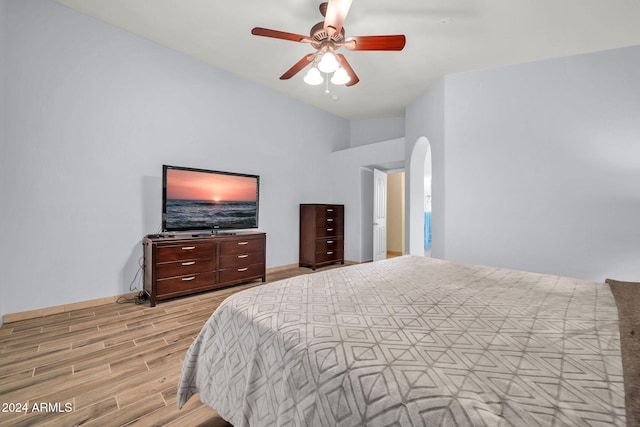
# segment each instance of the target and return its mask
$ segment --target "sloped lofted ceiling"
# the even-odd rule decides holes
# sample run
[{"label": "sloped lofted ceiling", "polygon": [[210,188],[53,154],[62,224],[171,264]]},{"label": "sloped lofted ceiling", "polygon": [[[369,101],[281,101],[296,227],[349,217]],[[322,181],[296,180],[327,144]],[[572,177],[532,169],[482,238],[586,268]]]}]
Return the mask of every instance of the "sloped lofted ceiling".
[{"label": "sloped lofted ceiling", "polygon": [[386,34],[406,34],[407,40],[404,51],[390,52],[341,50],[360,78],[360,82],[352,87],[330,86],[330,94],[325,94],[325,85],[309,86],[303,82],[304,70],[289,80],[278,80],[282,74],[305,55],[313,51],[311,45],[270,38],[251,36],[251,29],[257,26],[305,35],[315,23],[323,20],[318,9],[321,0],[55,0],[62,4],[252,81],[256,82],[347,119],[402,117],[406,106],[435,82],[447,74],[521,63],[640,44],[640,0],[406,0],[400,1],[354,0],[344,24],[347,37]]}]

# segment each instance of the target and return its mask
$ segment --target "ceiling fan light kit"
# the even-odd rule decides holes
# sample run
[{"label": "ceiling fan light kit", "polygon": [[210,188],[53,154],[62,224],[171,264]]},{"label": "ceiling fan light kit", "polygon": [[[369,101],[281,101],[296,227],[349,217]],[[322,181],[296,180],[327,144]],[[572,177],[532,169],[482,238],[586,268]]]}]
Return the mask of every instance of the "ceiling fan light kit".
[{"label": "ceiling fan light kit", "polygon": [[348,50],[400,51],[405,47],[406,39],[404,35],[359,36],[346,39],[343,24],[351,4],[351,0],[330,0],[319,5],[320,12],[325,17],[324,21],[316,24],[311,28],[310,36],[306,36],[258,27],[252,29],[251,34],[261,36],[311,44],[317,52],[305,56],[282,75],[279,79],[284,80],[289,79],[308,66],[312,66],[304,78],[304,82],[311,85],[318,85],[324,82],[322,73],[327,74],[327,80],[336,85],[352,86],[359,82],[359,79],[343,54],[335,54],[336,50],[344,46]]},{"label": "ceiling fan light kit", "polygon": [[329,74],[334,72],[338,69],[340,65],[337,60],[335,56],[331,51],[326,51],[328,52],[323,53],[320,60],[317,65],[319,70],[324,73]]},{"label": "ceiling fan light kit", "polygon": [[309,69],[304,78],[304,82],[310,85],[319,85],[324,82],[323,74],[327,75],[327,79],[334,85],[346,85],[351,79],[346,70],[342,67],[338,57],[328,50],[327,52],[320,52],[314,57],[312,67]]},{"label": "ceiling fan light kit", "polygon": [[344,68],[340,67],[335,71],[331,79],[331,83],[335,85],[343,85],[348,83],[351,79],[351,78],[348,74]]},{"label": "ceiling fan light kit", "polygon": [[317,67],[312,67],[307,73],[304,78],[304,82],[310,85],[316,86],[321,84],[325,81],[324,80],[320,72]]}]

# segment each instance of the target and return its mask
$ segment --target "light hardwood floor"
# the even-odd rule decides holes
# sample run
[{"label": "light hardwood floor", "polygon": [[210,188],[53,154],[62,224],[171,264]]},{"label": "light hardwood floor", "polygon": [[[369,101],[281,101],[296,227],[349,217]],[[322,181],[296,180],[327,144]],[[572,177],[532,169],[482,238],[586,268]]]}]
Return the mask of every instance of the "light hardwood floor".
[{"label": "light hardwood floor", "polygon": [[[82,425],[115,426],[129,425],[222,426],[228,425],[213,410],[201,403],[196,395],[179,411],[176,405],[177,384],[186,351],[205,322],[224,298],[236,292],[263,283],[257,282],[212,292],[161,302],[155,307],[130,303],[104,305],[4,324],[0,332],[0,426],[55,425],[63,426]],[[305,268],[291,268],[267,275],[267,282],[312,272]]]}]

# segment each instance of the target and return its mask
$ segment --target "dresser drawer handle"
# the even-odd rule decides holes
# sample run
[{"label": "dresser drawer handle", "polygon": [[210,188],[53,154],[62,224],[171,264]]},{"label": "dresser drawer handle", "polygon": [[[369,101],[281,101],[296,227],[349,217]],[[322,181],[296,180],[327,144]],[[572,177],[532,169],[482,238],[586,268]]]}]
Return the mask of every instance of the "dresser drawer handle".
[{"label": "dresser drawer handle", "polygon": [[244,255],[238,255],[238,258],[243,259],[241,258],[246,258],[250,255],[246,254],[242,254]]},{"label": "dresser drawer handle", "polygon": [[189,262],[184,262],[180,264],[183,266],[190,266],[195,264],[195,261],[191,261]]},{"label": "dresser drawer handle", "polygon": [[335,252],[332,251],[329,251],[325,254],[330,255],[331,255]]},{"label": "dresser drawer handle", "polygon": [[182,250],[191,250],[195,249],[195,246],[191,246],[187,247],[182,247]]},{"label": "dresser drawer handle", "polygon": [[327,222],[332,222],[335,220],[332,218],[327,218]]},{"label": "dresser drawer handle", "polygon": [[335,210],[333,208],[329,208],[328,207],[327,212],[332,212]]},{"label": "dresser drawer handle", "polygon": [[244,268],[238,268],[237,271],[239,272],[243,272],[248,270],[248,268],[246,267]]},{"label": "dresser drawer handle", "polygon": [[183,281],[190,281],[195,279],[197,277],[193,276],[192,277],[188,277],[180,279]]},{"label": "dresser drawer handle", "polygon": [[250,242],[246,241],[242,241],[244,242],[238,242],[238,245],[246,245]]},{"label": "dresser drawer handle", "polygon": [[329,240],[325,243],[329,244],[333,244],[335,242],[331,240]]},{"label": "dresser drawer handle", "polygon": [[326,231],[330,232],[335,230],[332,228],[328,228],[327,227]]}]

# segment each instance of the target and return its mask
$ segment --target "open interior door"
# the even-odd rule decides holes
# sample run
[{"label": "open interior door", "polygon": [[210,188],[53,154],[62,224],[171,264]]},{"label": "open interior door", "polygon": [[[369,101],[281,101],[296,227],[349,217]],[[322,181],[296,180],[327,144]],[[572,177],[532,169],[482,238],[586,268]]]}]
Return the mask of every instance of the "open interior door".
[{"label": "open interior door", "polygon": [[387,174],[381,170],[374,169],[374,194],[373,201],[374,205],[373,212],[373,260],[377,261],[382,259],[386,259],[387,255],[387,182]]}]

